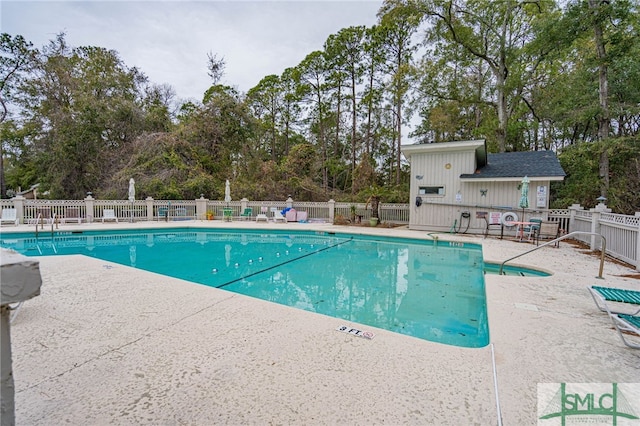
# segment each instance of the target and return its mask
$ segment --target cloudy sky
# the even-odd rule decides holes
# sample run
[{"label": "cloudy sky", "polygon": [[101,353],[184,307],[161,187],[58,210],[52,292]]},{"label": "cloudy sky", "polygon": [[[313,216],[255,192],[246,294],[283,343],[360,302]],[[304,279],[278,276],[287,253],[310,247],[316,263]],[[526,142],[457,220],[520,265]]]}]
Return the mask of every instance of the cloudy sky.
[{"label": "cloudy sky", "polygon": [[210,52],[226,60],[226,72],[222,82],[245,92],[256,85],[262,77],[271,74],[281,74],[284,69],[298,65],[308,53],[321,49],[328,36],[346,27],[360,25],[370,26],[376,23],[376,14],[383,0],[354,0],[332,1],[324,0],[254,1],[178,1],[20,1],[2,0],[0,7],[2,32],[23,36],[37,47],[43,46],[58,33],[65,32],[69,46],[99,46],[117,51],[128,67],[139,67],[155,84],[167,83],[175,88],[178,98],[199,100],[212,82],[207,74],[207,54]]}]

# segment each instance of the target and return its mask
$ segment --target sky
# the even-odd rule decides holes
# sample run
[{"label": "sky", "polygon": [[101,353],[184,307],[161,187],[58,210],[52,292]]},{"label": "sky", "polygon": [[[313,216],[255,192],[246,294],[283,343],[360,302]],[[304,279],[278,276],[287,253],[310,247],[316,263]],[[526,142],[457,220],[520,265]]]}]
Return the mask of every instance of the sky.
[{"label": "sky", "polygon": [[286,68],[298,65],[309,53],[321,49],[328,36],[350,26],[364,25],[368,27],[376,24],[376,14],[383,0],[312,1],[306,0],[272,1],[259,0],[151,1],[21,1],[1,0],[0,5],[0,24],[2,32],[22,36],[39,49],[60,32],[65,32],[68,45],[72,47],[95,46],[117,51],[127,67],[138,67],[153,83],[172,85],[179,99],[202,100],[202,96],[213,82],[207,74],[207,55],[210,53],[224,58],[226,65],[225,75],[221,82],[245,92],[256,85],[264,77],[271,74],[280,75]]}]

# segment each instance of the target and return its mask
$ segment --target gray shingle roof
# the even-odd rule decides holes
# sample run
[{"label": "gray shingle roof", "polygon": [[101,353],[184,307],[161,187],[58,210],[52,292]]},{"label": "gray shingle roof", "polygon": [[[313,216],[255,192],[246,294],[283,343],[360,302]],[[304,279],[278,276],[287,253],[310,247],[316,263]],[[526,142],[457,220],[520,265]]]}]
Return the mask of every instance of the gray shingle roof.
[{"label": "gray shingle roof", "polygon": [[460,177],[464,179],[483,178],[503,178],[516,177],[521,178],[525,176],[532,177],[562,177],[566,176],[554,152],[550,151],[530,151],[528,152],[515,152],[487,154],[487,164],[479,168],[472,174],[462,174]]}]

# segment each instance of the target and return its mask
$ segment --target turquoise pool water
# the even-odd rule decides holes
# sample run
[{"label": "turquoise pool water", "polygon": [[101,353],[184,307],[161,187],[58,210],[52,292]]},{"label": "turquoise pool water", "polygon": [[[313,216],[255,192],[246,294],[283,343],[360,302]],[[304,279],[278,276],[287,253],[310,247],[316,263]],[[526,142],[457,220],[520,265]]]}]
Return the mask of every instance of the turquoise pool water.
[{"label": "turquoise pool water", "polygon": [[0,244],[29,256],[80,254],[174,277],[318,313],[441,343],[465,347],[483,347],[489,342],[481,246],[473,244],[425,241],[321,232],[257,231],[186,229],[103,232],[60,232],[54,235],[2,234]]},{"label": "turquoise pool water", "polygon": [[[515,276],[538,277],[546,277],[551,275],[549,273],[535,269],[519,267],[508,265],[504,265],[502,273],[504,275]],[[500,264],[492,263],[484,263],[484,272],[490,274],[499,274],[500,270]]]}]

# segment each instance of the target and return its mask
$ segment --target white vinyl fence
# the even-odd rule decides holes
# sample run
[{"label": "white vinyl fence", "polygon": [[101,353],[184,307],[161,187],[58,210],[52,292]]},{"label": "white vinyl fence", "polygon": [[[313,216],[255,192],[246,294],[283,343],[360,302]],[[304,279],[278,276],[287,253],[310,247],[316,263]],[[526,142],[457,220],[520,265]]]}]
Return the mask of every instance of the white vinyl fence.
[{"label": "white vinyl fence", "polygon": [[[16,197],[10,200],[0,200],[0,209],[15,208],[20,223],[41,226],[57,224],[102,222],[106,215],[105,211],[112,212],[119,222],[196,220],[223,219],[226,210],[229,217],[235,220],[255,220],[258,214],[264,213],[272,218],[274,209],[281,211],[288,209],[304,213],[296,215],[309,222],[366,221],[371,217],[371,206],[364,203],[323,202],[296,202],[290,198],[285,201],[252,201],[245,199],[229,202],[209,200],[202,198],[194,200],[156,200],[149,198],[132,202],[125,200],[98,200],[89,196],[83,200],[35,200]],[[601,234],[606,240],[606,254],[632,265],[640,271],[640,211],[633,216],[611,213],[603,203],[594,209],[586,210],[577,204],[567,209],[553,209],[526,213],[544,216],[547,220],[560,222],[560,229],[564,232],[582,231]],[[380,203],[380,221],[402,225],[409,223],[410,204]],[[589,245],[592,250],[601,250],[601,240],[592,236],[575,236],[576,239]],[[470,213],[477,223],[484,224],[483,220],[477,219],[485,208],[471,208]],[[470,233],[486,232],[482,224],[469,229]],[[488,229],[489,234],[502,233],[503,229]]]}]

